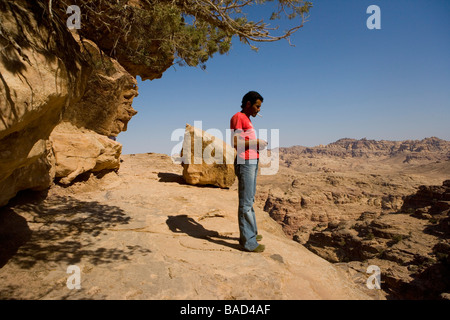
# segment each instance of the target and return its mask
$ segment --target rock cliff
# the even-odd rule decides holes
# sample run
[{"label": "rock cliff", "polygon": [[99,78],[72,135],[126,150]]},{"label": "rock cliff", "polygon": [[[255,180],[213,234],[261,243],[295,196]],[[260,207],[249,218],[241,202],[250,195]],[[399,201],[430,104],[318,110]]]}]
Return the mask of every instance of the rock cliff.
[{"label": "rock cliff", "polygon": [[123,147],[113,139],[122,131],[126,131],[128,121],[137,113],[132,106],[132,101],[138,94],[137,81],[115,60],[106,56],[90,40],[83,40],[80,46],[89,60],[92,70],[87,82],[86,89],[80,100],[67,106],[61,114],[62,118],[61,122],[55,127],[50,136],[50,141],[52,142],[56,165],[56,177],[60,183],[69,184],[74,178],[86,172],[118,169],[120,165],[119,158]]},{"label": "rock cliff", "polygon": [[357,270],[363,265],[376,265],[380,267],[383,275],[384,288],[393,298],[408,299],[437,299],[441,298],[450,291],[450,245],[449,241],[450,235],[450,180],[445,180],[442,186],[420,186],[419,190],[406,198],[402,207],[399,211],[389,214],[381,214],[373,212],[364,212],[357,220],[349,220],[339,223],[329,223],[325,229],[313,231],[306,243],[306,247],[329,261],[336,262],[350,262],[348,266]]},{"label": "rock cliff", "polygon": [[[153,67],[124,63],[125,68],[99,48],[91,39],[97,40],[98,30],[85,31],[81,40],[65,26],[66,17],[56,15],[50,16],[45,3],[40,1],[33,2],[22,0],[12,2],[1,0],[0,5],[0,81],[0,206],[4,205],[21,190],[28,189],[42,190],[50,187],[56,177],[60,183],[68,184],[79,175],[89,171],[116,170],[120,165],[121,144],[114,141],[116,136],[127,129],[127,123],[136,112],[131,105],[138,92],[136,75],[153,79],[161,76],[170,63],[170,56],[165,63]],[[103,48],[110,39],[103,33]]]},{"label": "rock cliff", "polygon": [[425,160],[431,161],[450,160],[450,142],[435,137],[431,137],[420,140],[412,140],[398,141],[355,139],[344,138],[325,146],[321,145],[316,147],[309,148],[309,147],[296,146],[288,148],[280,148],[280,152],[289,155],[297,155],[306,154],[314,156],[321,156],[319,155],[347,158],[355,157],[364,158],[382,157],[389,158],[400,158],[405,162]]},{"label": "rock cliff", "polygon": [[[50,186],[55,176],[53,151],[49,137],[55,126],[59,123],[63,109],[81,98],[85,89],[89,73],[89,66],[84,63],[79,53],[79,47],[68,30],[60,29],[58,34],[53,33],[51,27],[43,23],[38,6],[27,1],[2,2],[0,4],[1,33],[5,36],[0,37],[0,75],[1,79],[0,86],[0,206],[5,204],[21,189],[44,189]],[[66,42],[61,43],[61,36]]]},{"label": "rock cliff", "polygon": [[[226,166],[223,182],[214,180],[213,173],[198,179],[204,171],[191,168],[192,183],[212,183],[231,189],[203,188],[200,196],[197,187],[184,185],[180,166],[173,166],[168,157],[157,155],[121,156],[121,146],[114,138],[127,128],[128,122],[136,113],[131,104],[138,91],[135,78],[138,74],[144,79],[157,79],[172,62],[173,57],[161,57],[155,66],[139,65],[119,55],[116,60],[107,55],[115,46],[106,30],[89,29],[79,38],[68,30],[57,15],[50,19],[42,1],[0,1],[0,197],[2,242],[0,260],[0,297],[37,298],[227,298],[290,299],[301,298],[324,299],[365,299],[374,293],[354,285],[339,269],[304,249],[303,244],[330,261],[382,259],[375,261],[381,266],[391,289],[397,296],[416,297],[427,290],[432,298],[447,290],[445,278],[435,272],[448,263],[448,241],[436,241],[436,236],[448,237],[448,181],[443,186],[425,187],[448,179],[450,159],[449,142],[433,137],[418,141],[383,141],[342,139],[327,146],[280,148],[281,165],[279,175],[259,177],[257,200],[260,221],[269,250],[261,255],[248,255],[236,249],[236,191],[233,172]],[[69,293],[65,286],[66,268],[70,264],[81,264],[88,290]],[[22,189],[45,190],[51,188],[42,198],[22,202],[20,197],[7,206],[8,202]],[[445,286],[428,290],[429,282],[420,281],[429,277]],[[350,263],[347,272],[366,267]],[[130,46],[136,46],[140,39],[129,39]],[[68,187],[52,186],[54,179]],[[285,239],[282,231],[301,244]],[[405,281],[414,272],[418,277]],[[111,284],[111,276],[121,280]],[[159,50],[156,41],[153,53]],[[134,256],[131,266],[128,256]],[[140,1],[129,1],[138,6]]]}]

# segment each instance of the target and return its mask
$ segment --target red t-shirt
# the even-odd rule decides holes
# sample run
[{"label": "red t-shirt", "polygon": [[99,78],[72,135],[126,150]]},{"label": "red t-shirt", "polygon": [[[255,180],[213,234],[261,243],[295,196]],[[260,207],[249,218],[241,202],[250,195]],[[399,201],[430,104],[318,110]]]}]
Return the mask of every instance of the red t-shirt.
[{"label": "red t-shirt", "polygon": [[[232,130],[232,142],[234,138],[234,134],[238,134],[246,140],[256,140],[256,133],[251,121],[249,117],[245,114],[241,112],[237,112],[230,120],[230,129],[234,130],[234,133]],[[239,148],[239,141],[238,143],[238,152],[242,150],[243,152],[238,153],[239,157],[246,160],[253,159],[259,159],[259,153],[257,149],[256,145],[250,147],[249,149],[245,150],[245,147]]]}]

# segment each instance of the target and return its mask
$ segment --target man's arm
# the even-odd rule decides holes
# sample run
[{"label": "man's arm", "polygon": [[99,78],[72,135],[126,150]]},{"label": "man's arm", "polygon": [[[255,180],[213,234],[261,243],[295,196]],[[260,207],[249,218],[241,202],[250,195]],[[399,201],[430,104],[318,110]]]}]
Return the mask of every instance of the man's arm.
[{"label": "man's arm", "polygon": [[268,143],[264,140],[260,139],[255,139],[251,140],[245,139],[236,133],[234,136],[233,142],[233,146],[237,151],[238,145],[238,143],[240,147],[242,145],[244,146],[244,150],[247,150],[254,147],[256,145],[257,150],[262,150],[266,148],[267,144]]}]

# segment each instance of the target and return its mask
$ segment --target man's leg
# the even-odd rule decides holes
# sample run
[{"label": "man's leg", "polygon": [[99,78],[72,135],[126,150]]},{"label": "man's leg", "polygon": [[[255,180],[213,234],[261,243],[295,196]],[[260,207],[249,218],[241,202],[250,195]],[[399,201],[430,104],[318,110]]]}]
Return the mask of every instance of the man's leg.
[{"label": "man's leg", "polygon": [[255,201],[256,189],[257,178],[258,168],[259,161],[257,160],[256,159],[255,171],[254,175],[253,190],[253,194],[252,199],[253,199],[252,203],[252,207],[251,209],[253,213],[254,221],[255,233],[257,236],[258,232],[256,220],[256,214],[253,207]]},{"label": "man's leg", "polygon": [[253,209],[255,187],[254,184],[256,181],[255,177],[257,172],[257,164],[250,164],[247,160],[245,164],[240,164],[237,170],[239,185],[239,207],[238,214],[240,234],[240,243],[246,250],[253,251],[258,245],[256,240],[257,230],[255,213]]}]

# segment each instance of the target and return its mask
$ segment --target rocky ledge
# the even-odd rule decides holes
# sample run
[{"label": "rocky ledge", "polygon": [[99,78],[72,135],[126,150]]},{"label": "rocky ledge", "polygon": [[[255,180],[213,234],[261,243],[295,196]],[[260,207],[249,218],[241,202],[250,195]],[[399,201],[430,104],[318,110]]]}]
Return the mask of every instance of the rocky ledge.
[{"label": "rocky ledge", "polygon": [[[229,188],[191,186],[184,182],[180,165],[173,164],[169,156],[157,154],[121,155],[121,169],[117,172],[86,173],[77,178],[68,186],[55,185],[46,193],[21,193],[0,211],[0,299],[347,299],[378,299],[379,290],[370,290],[354,283],[347,273],[286,237],[278,224],[260,207],[256,207],[257,223],[267,251],[259,254],[241,251],[238,244],[239,235],[237,217],[238,197],[235,183]],[[70,275],[67,271],[69,266],[77,266],[80,270],[80,289],[71,289],[66,285]]]}]

